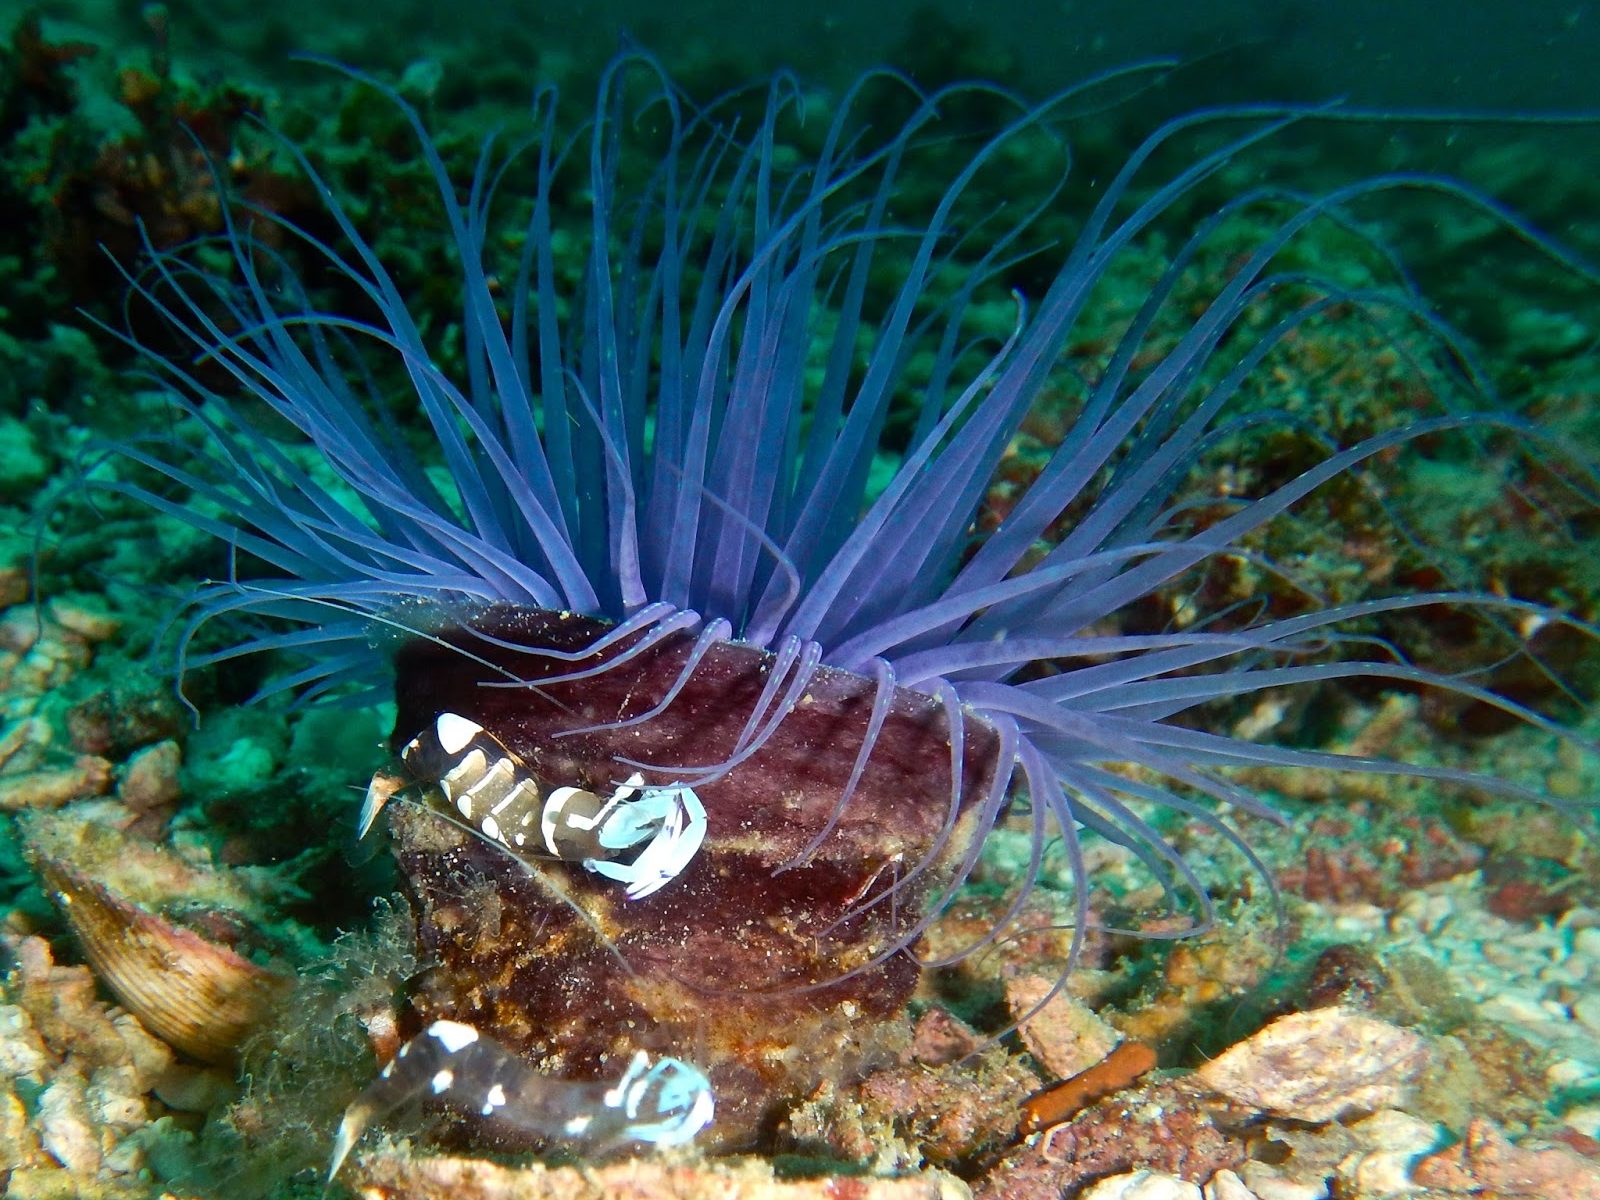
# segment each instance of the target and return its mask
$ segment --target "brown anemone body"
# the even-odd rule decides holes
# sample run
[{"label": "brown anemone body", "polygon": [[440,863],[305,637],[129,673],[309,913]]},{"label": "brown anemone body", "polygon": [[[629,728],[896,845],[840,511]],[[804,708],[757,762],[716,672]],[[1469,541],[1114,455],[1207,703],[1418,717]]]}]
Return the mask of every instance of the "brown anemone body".
[{"label": "brown anemone body", "polygon": [[[621,885],[568,863],[523,864],[424,809],[394,810],[396,848],[416,909],[422,960],[433,963],[412,999],[419,1023],[443,1017],[472,1023],[557,1076],[612,1076],[635,1048],[681,1057],[707,1070],[717,1094],[717,1121],[701,1142],[720,1149],[761,1143],[787,1103],[827,1081],[847,1081],[892,1051],[919,969],[905,953],[874,960],[913,926],[976,835],[976,812],[992,781],[997,741],[991,727],[967,715],[959,818],[950,823],[952,739],[942,704],[919,693],[897,692],[855,793],[828,837],[804,864],[783,871],[832,817],[867,732],[876,684],[852,673],[823,668],[761,749],[722,778],[695,788],[708,814],[706,843],[681,875],[653,895],[629,902]],[[715,764],[730,754],[767,681],[773,655],[736,642],[714,645],[668,708],[643,723],[560,737],[563,731],[643,713],[664,698],[694,646],[685,633],[586,679],[533,688],[482,686],[505,677],[445,645],[414,640],[397,657],[397,746],[446,710],[473,718],[523,759],[547,786],[579,785],[604,794],[634,769],[619,758],[673,765]],[[610,627],[594,619],[537,610],[501,610],[477,626],[514,645],[573,651],[591,644]],[[494,645],[459,630],[443,638],[531,682],[618,658],[631,641],[575,663]],[[938,846],[936,863],[882,902],[841,922],[854,906],[884,891]],[[692,771],[645,770],[649,784],[670,783]]]}]

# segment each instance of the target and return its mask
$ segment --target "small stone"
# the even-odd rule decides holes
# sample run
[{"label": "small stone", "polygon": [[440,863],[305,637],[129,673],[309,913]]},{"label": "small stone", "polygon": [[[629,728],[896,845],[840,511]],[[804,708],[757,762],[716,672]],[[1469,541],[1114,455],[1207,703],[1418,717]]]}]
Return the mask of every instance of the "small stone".
[{"label": "small stone", "polygon": [[57,1074],[54,1080],[39,1096],[37,1120],[42,1144],[52,1157],[75,1175],[85,1179],[94,1179],[102,1163],[101,1143],[85,1092],[84,1080],[74,1073],[65,1071]]},{"label": "small stone", "polygon": [[1286,1178],[1274,1167],[1258,1161],[1248,1161],[1240,1167],[1242,1178],[1259,1200],[1328,1200],[1329,1192],[1326,1182],[1320,1179],[1304,1181]]},{"label": "small stone", "polygon": [[138,1091],[148,1090],[173,1066],[174,1054],[170,1047],[145,1029],[133,1015],[116,1009],[109,1018],[112,1031],[119,1040],[128,1060],[138,1074]]},{"label": "small stone", "polygon": [[1571,1057],[1561,1059],[1551,1064],[1545,1071],[1545,1080],[1553,1090],[1566,1089],[1586,1085],[1600,1076],[1600,1069],[1594,1063]]},{"label": "small stone", "polygon": [[135,1175],[146,1169],[146,1155],[139,1139],[128,1136],[111,1148],[104,1158],[104,1172],[109,1175]]},{"label": "small stone", "polygon": [[0,734],[0,769],[15,772],[30,770],[38,766],[52,739],[49,722],[40,718],[29,716],[11,723]]},{"label": "small stone", "polygon": [[14,981],[24,984],[35,984],[47,981],[54,966],[54,961],[49,942],[42,937],[29,935],[12,945],[5,946],[14,959]]},{"label": "small stone", "polygon": [[1498,943],[1487,943],[1481,949],[1481,955],[1484,961],[1507,970],[1515,970],[1522,965],[1523,957],[1515,948]]},{"label": "small stone", "polygon": [[29,1168],[25,1167],[13,1171],[8,1178],[5,1196],[7,1200],[81,1200],[83,1193],[83,1184],[70,1170],[58,1167],[45,1167]]},{"label": "small stone", "polygon": [[0,1162],[12,1167],[43,1167],[49,1162],[28,1117],[26,1107],[9,1084],[0,1083]]},{"label": "small stone", "polygon": [[1587,1137],[1600,1140],[1600,1104],[1592,1104],[1569,1109],[1560,1117],[1564,1124],[1569,1128]]},{"label": "small stone", "polygon": [[37,1082],[42,1080],[45,1072],[53,1061],[25,1009],[15,1005],[0,1006],[0,1077],[17,1078],[29,1078]]},{"label": "small stone", "polygon": [[1480,1007],[1481,1016],[1504,1023],[1527,1025],[1541,1024],[1547,1018],[1539,1003],[1539,998],[1512,991],[1505,991],[1486,1000]]},{"label": "small stone", "polygon": [[165,740],[138,752],[128,762],[118,789],[119,796],[129,808],[143,812],[165,807],[175,802],[180,795],[179,770],[181,763],[181,752],[176,741]]},{"label": "small stone", "polygon": [[27,653],[39,641],[42,631],[37,611],[30,605],[17,605],[0,612],[0,647],[19,655]]},{"label": "small stone", "polygon": [[49,616],[61,627],[91,642],[103,642],[115,636],[121,627],[120,619],[103,609],[96,600],[88,598],[72,598],[60,597],[49,604]]},{"label": "small stone", "polygon": [[1173,1176],[1141,1170],[1100,1180],[1083,1193],[1081,1200],[1203,1200],[1201,1189],[1197,1186]]},{"label": "small stone", "polygon": [[1343,1007],[1333,1007],[1284,1016],[1200,1068],[1193,1077],[1201,1086],[1255,1110],[1290,1119],[1313,1122],[1328,1122],[1351,1110],[1371,1110],[1395,1105],[1428,1060],[1428,1047],[1420,1035]]},{"label": "small stone", "polygon": [[1573,1017],[1594,1035],[1600,1036],[1600,995],[1590,994],[1578,999],[1572,1006]]},{"label": "small stone", "polygon": [[90,1113],[99,1128],[110,1129],[122,1134],[128,1133],[144,1124],[147,1118],[146,1105],[136,1072],[131,1066],[101,1067],[94,1071],[86,1095]]},{"label": "small stone", "polygon": [[1402,1195],[1418,1190],[1410,1177],[1411,1166],[1417,1155],[1400,1151],[1382,1150],[1348,1156],[1337,1165],[1336,1176],[1351,1193],[1366,1197],[1386,1197]]},{"label": "small stone", "polygon": [[102,795],[110,790],[113,770],[110,761],[91,755],[81,755],[72,767],[37,770],[0,778],[0,810],[12,811],[55,808],[80,798]]},{"label": "small stone", "polygon": [[1589,926],[1576,929],[1573,939],[1573,956],[1580,956],[1592,962],[1600,962],[1600,927]]},{"label": "small stone", "polygon": [[1558,923],[1558,928],[1578,930],[1594,928],[1600,930],[1600,908],[1585,907],[1580,905],[1568,910],[1560,919]]},{"label": "small stone", "polygon": [[917,1062],[930,1066],[946,1065],[968,1057],[980,1048],[982,1040],[973,1030],[958,1018],[941,1008],[934,1007],[929,1009],[919,1018],[913,1031],[912,1056]]},{"label": "small stone", "polygon": [[1351,1131],[1363,1146],[1371,1149],[1405,1151],[1415,1155],[1436,1149],[1445,1139],[1445,1132],[1439,1125],[1396,1109],[1383,1109],[1351,1126]]},{"label": "small stone", "polygon": [[[1076,1075],[1103,1060],[1120,1040],[1116,1030],[1082,1003],[1059,991],[1050,996],[1057,983],[1056,978],[1030,975],[1007,980],[1005,987],[1006,1002],[1013,1020],[1023,1019],[1017,1029],[1029,1051],[1052,1076],[1063,1079]],[[1039,1007],[1047,995],[1051,997]]]},{"label": "small stone", "polygon": [[230,1074],[218,1069],[174,1063],[154,1084],[153,1093],[169,1107],[179,1112],[206,1113],[219,1106],[237,1093],[237,1088]]},{"label": "small stone", "polygon": [[1204,1200],[1260,1200],[1256,1193],[1249,1188],[1238,1175],[1231,1170],[1223,1169],[1216,1173],[1203,1189]]},{"label": "small stone", "polygon": [[1509,1197],[1552,1198],[1563,1200],[1600,1200],[1600,1164],[1587,1160],[1566,1147],[1524,1148],[1513,1144],[1491,1122],[1475,1117],[1461,1142],[1431,1155],[1419,1162],[1411,1175],[1417,1184],[1447,1192],[1493,1193]]}]

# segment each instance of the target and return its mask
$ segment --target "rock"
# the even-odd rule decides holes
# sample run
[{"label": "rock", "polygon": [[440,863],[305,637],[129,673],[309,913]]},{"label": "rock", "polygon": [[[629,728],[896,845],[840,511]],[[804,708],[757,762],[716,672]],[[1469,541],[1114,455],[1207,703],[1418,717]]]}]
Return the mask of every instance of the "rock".
[{"label": "rock", "polygon": [[136,753],[125,766],[118,790],[119,796],[129,808],[143,812],[165,807],[177,801],[181,791],[178,774],[181,763],[181,753],[177,742],[169,739],[158,743]]},{"label": "rock", "polygon": [[1057,1125],[1006,1152],[973,1189],[980,1200],[1057,1200],[1094,1181],[1120,1174],[1154,1171],[1189,1179],[1208,1179],[1225,1166],[1239,1171],[1249,1149],[1218,1126],[1216,1102],[1197,1093],[1188,1080],[1150,1080],[1094,1104],[1061,1125]]},{"label": "rock", "polygon": [[536,1196],[550,1200],[579,1200],[600,1195],[624,1200],[722,1200],[735,1195],[741,1200],[833,1200],[844,1196],[856,1200],[964,1200],[969,1194],[964,1183],[936,1170],[896,1180],[855,1176],[825,1176],[801,1180],[776,1179],[766,1163],[750,1158],[729,1162],[686,1162],[647,1157],[599,1165],[559,1166],[531,1165],[521,1170],[478,1159],[448,1156],[415,1156],[400,1148],[385,1146],[357,1157],[350,1169],[350,1183],[360,1195],[403,1195],[409,1200],[508,1200]]},{"label": "rock", "polygon": [[1461,1142],[1422,1159],[1411,1174],[1417,1184],[1443,1192],[1473,1195],[1486,1192],[1506,1197],[1559,1198],[1563,1200],[1600,1200],[1600,1166],[1565,1147],[1524,1148],[1513,1144],[1490,1121],[1474,1119]]},{"label": "rock", "polygon": [[0,778],[0,810],[46,809],[59,807],[74,800],[104,794],[110,790],[113,770],[110,761],[91,755],[81,755],[71,767],[35,770]]},{"label": "rock", "polygon": [[10,1173],[5,1194],[6,1200],[80,1200],[83,1195],[82,1182],[66,1169],[58,1167],[41,1167],[37,1168],[20,1168]]},{"label": "rock", "polygon": [[786,1135],[805,1152],[820,1152],[834,1158],[870,1164],[878,1172],[901,1171],[928,1163],[939,1165],[964,1161],[1014,1138],[1022,1099],[1038,1085],[1037,1077],[1017,1058],[992,1048],[975,1061],[960,1060],[938,1067],[910,1065],[876,1071],[852,1088],[824,1085],[809,1100],[790,1109]]},{"label": "rock", "polygon": [[1350,1131],[1362,1148],[1345,1156],[1337,1165],[1336,1176],[1345,1191],[1365,1197],[1384,1197],[1404,1195],[1418,1190],[1411,1177],[1412,1166],[1422,1155],[1438,1147],[1445,1136],[1442,1127],[1397,1110],[1386,1109],[1354,1124]]},{"label": "rock", "polygon": [[1600,1037],[1600,995],[1591,994],[1580,997],[1571,1007],[1574,1018],[1596,1037]]},{"label": "rock", "polygon": [[115,636],[122,627],[121,619],[106,610],[98,599],[91,597],[63,597],[52,600],[49,605],[49,616],[56,624],[90,642],[104,642]]},{"label": "rock", "polygon": [[1345,1007],[1331,1007],[1282,1017],[1199,1068],[1194,1077],[1200,1087],[1262,1113],[1311,1123],[1331,1121],[1347,1112],[1395,1106],[1429,1058],[1426,1042],[1417,1034]]},{"label": "rock", "polygon": [[1259,1200],[1256,1194],[1248,1187],[1233,1170],[1224,1169],[1217,1172],[1205,1186],[1203,1192],[1205,1200]]},{"label": "rock", "polygon": [[38,1083],[53,1060],[26,1011],[17,1005],[0,1005],[0,1076],[8,1078],[27,1078]]},{"label": "rock", "polygon": [[1005,998],[1012,1019],[1020,1021],[1018,1032],[1027,1048],[1051,1076],[1063,1079],[1076,1075],[1104,1059],[1120,1040],[1117,1031],[1082,1003],[1060,991],[1050,996],[1057,983],[1056,978],[1032,975],[1015,977],[1005,982]]},{"label": "rock", "polygon": [[1327,1200],[1329,1193],[1326,1183],[1319,1181],[1304,1181],[1286,1177],[1274,1167],[1262,1162],[1251,1161],[1242,1165],[1241,1172],[1244,1181],[1259,1200]]},{"label": "rock", "polygon": [[41,764],[53,739],[53,734],[48,721],[36,716],[30,716],[11,722],[0,734],[0,769],[8,773],[15,773],[35,769]]},{"label": "rock", "polygon": [[1386,1197],[1402,1195],[1417,1190],[1410,1176],[1411,1165],[1416,1155],[1401,1151],[1379,1150],[1350,1156],[1339,1164],[1336,1176],[1350,1193],[1366,1197]]},{"label": "rock", "polygon": [[0,1162],[13,1167],[43,1167],[50,1164],[23,1103],[9,1083],[0,1083]]},{"label": "rock", "polygon": [[983,1041],[969,1026],[942,1008],[929,1008],[919,1017],[914,1028],[911,1053],[914,1060],[928,1066],[941,1066],[957,1062],[980,1050]]},{"label": "rock", "polygon": [[61,1071],[39,1097],[37,1121],[43,1146],[56,1161],[80,1178],[93,1179],[99,1171],[103,1155],[101,1142],[82,1077],[72,1072]]},{"label": "rock", "polygon": [[1104,1179],[1095,1184],[1082,1194],[1082,1200],[1203,1200],[1200,1187],[1173,1176],[1142,1170]]}]

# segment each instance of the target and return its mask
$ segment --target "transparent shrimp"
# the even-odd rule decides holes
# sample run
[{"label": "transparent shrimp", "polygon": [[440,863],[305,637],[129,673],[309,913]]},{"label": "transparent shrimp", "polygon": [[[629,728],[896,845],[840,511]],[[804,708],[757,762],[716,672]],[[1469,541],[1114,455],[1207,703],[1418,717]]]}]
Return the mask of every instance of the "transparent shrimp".
[{"label": "transparent shrimp", "polygon": [[556,1141],[612,1148],[632,1142],[668,1148],[690,1142],[714,1117],[714,1100],[710,1083],[700,1069],[672,1057],[652,1061],[644,1051],[637,1051],[615,1083],[565,1080],[545,1075],[470,1025],[442,1019],[402,1047],[373,1083],[347,1108],[338,1131],[328,1176],[330,1184],[366,1128],[420,1097],[451,1110],[480,1118],[494,1127]]}]

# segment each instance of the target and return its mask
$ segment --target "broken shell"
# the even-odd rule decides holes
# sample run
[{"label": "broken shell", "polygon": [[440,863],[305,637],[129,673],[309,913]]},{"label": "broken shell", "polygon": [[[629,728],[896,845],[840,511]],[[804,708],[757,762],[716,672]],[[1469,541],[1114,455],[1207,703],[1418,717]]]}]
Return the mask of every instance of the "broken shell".
[{"label": "broken shell", "polygon": [[283,1003],[294,980],[292,973],[263,966],[235,949],[247,937],[277,960],[288,946],[283,935],[262,931],[261,906],[249,870],[216,869],[190,861],[162,845],[130,836],[115,824],[126,812],[97,802],[48,813],[33,813],[23,822],[25,847],[45,886],[76,932],[91,967],[124,1007],[152,1032],[179,1050],[210,1063],[231,1064],[243,1039],[266,1022]]},{"label": "broken shell", "polygon": [[76,932],[92,967],[118,1000],[151,1031],[182,1052],[210,1063],[232,1062],[243,1039],[262,1025],[284,1000],[292,977],[257,965],[229,948],[207,940],[193,931],[143,909],[57,860],[39,859],[40,872]]}]

